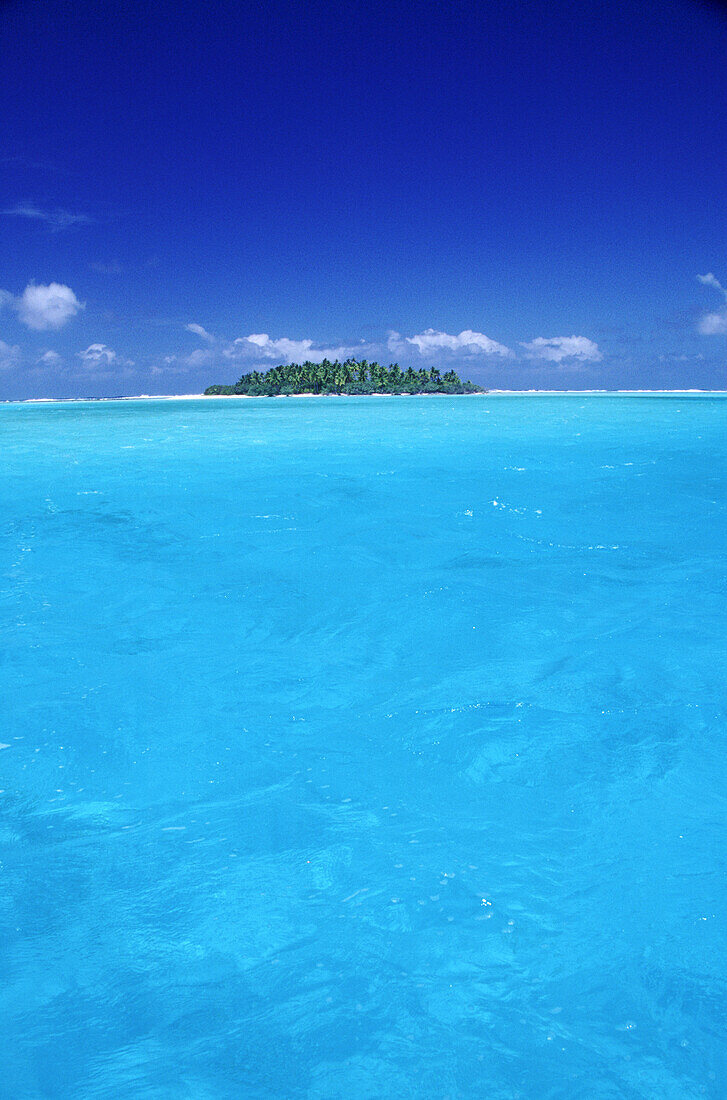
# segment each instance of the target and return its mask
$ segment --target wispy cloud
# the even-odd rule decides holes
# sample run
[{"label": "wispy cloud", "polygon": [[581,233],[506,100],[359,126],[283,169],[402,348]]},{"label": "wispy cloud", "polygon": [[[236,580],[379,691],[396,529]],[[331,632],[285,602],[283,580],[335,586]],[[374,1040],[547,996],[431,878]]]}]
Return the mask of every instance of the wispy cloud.
[{"label": "wispy cloud", "polygon": [[671,352],[660,354],[658,358],[660,362],[670,363],[697,362],[704,361],[705,357],[703,353],[691,354]]},{"label": "wispy cloud", "polygon": [[450,334],[429,328],[422,333],[402,339],[399,333],[393,332],[389,333],[388,348],[395,355],[407,350],[407,344],[415,347],[422,356],[433,356],[456,353],[461,356],[497,356],[505,358],[514,357],[511,349],[493,340],[484,334],[471,330],[464,330],[458,334]]},{"label": "wispy cloud", "polygon": [[722,335],[727,334],[727,308],[721,311],[705,314],[700,320],[698,326],[698,331],[703,335]]},{"label": "wispy cloud", "polygon": [[719,291],[727,301],[727,293],[713,273],[708,273],[705,275],[697,275],[698,281],[704,285],[710,286]]},{"label": "wispy cloud", "polygon": [[0,164],[10,166],[20,166],[31,170],[68,175],[70,170],[66,167],[52,161],[39,159],[40,160],[30,159],[24,156],[15,154],[16,155],[6,155],[0,156]]},{"label": "wispy cloud", "polygon": [[[218,359],[216,352],[209,348],[204,349],[196,349],[188,355],[183,357],[181,361],[184,366],[191,368],[202,367],[210,365]],[[177,359],[173,356],[166,356],[164,362],[171,362]]]},{"label": "wispy cloud", "polygon": [[599,362],[602,358],[602,354],[595,342],[583,336],[573,336],[567,337],[555,337],[551,338],[539,337],[521,344],[526,350],[526,357],[530,359],[540,359],[555,363],[560,363],[564,361],[587,362]]},{"label": "wispy cloud", "polygon": [[42,353],[37,360],[38,364],[48,367],[53,367],[58,365],[61,361],[61,356],[56,351],[49,349]]},{"label": "wispy cloud", "polygon": [[200,325],[196,323],[189,323],[185,325],[185,329],[191,333],[212,344],[216,342],[216,338]]},{"label": "wispy cloud", "polygon": [[718,291],[725,298],[725,305],[718,311],[703,314],[698,323],[698,331],[704,335],[720,335],[727,334],[727,292],[717,279],[711,272],[705,275],[697,275],[698,281],[704,285],[709,286]]},{"label": "wispy cloud", "polygon": [[115,261],[108,262],[110,263],[96,262],[91,262],[89,265],[92,270],[104,275],[117,275],[124,274],[127,270],[125,266]]},{"label": "wispy cloud", "polygon": [[12,208],[1,211],[5,216],[23,218],[43,222],[51,232],[57,232],[78,225],[91,223],[93,219],[85,214],[75,213],[59,208],[45,210],[31,204],[20,204]]},{"label": "wispy cloud", "polygon": [[0,370],[7,370],[15,368],[19,365],[21,358],[21,350],[17,345],[11,346],[0,339]]}]

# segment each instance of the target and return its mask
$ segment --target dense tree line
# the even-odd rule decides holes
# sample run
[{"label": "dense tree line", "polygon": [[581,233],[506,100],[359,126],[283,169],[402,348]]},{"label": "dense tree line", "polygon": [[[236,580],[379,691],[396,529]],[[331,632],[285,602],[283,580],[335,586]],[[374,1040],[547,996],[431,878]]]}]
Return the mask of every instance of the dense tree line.
[{"label": "dense tree line", "polygon": [[343,362],[324,359],[320,364],[307,361],[301,364],[293,363],[274,367],[264,372],[254,371],[244,374],[235,385],[212,385],[205,390],[205,396],[241,394],[252,396],[288,395],[305,393],[322,394],[357,394],[394,393],[398,394],[443,393],[452,394],[482,392],[480,387],[470,382],[462,382],[456,372],[451,370],[442,375],[437,368],[414,370],[411,366],[403,372],[396,362],[387,367],[375,362],[350,358]]}]

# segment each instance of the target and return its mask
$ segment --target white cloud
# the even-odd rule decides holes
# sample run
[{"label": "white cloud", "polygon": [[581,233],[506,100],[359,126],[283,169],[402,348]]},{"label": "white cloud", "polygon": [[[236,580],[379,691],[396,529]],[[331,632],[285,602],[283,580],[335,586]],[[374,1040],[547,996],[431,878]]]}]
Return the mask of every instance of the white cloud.
[{"label": "white cloud", "polygon": [[179,359],[188,369],[208,366],[220,359],[250,365],[250,370],[257,362],[268,366],[280,363],[310,361],[318,363],[324,359],[341,360],[354,356],[381,360],[387,353],[398,356],[418,354],[427,356],[442,355],[449,358],[456,352],[460,357],[488,355],[510,358],[515,353],[481,333],[466,329],[457,336],[430,330],[408,339],[395,332],[389,332],[387,344],[362,340],[344,345],[323,345],[310,338],[271,337],[268,333],[252,333],[228,342],[216,337],[197,323],[189,323],[184,326],[187,331],[206,341],[211,346],[198,349]]},{"label": "white cloud", "polygon": [[[514,352],[481,333],[470,330],[464,330],[457,335],[445,333],[429,328],[422,333],[411,337],[406,337],[406,343],[415,346],[421,355],[430,356],[443,353],[457,353],[465,355],[494,355],[502,357],[512,357]],[[395,350],[392,344],[402,347],[397,333],[389,333],[389,349]]]},{"label": "white cloud", "polygon": [[123,367],[134,366],[133,361],[122,358],[112,349],[103,343],[93,343],[83,351],[77,353],[77,357],[82,361],[83,366],[89,369],[107,369],[111,367]]},{"label": "white cloud", "polygon": [[[698,323],[698,331],[704,335],[722,335],[727,334],[727,305],[718,311],[705,314],[701,317]],[[727,293],[724,288],[712,273],[697,276],[698,281],[716,290],[723,295],[727,303]]]},{"label": "white cloud", "polygon": [[709,273],[705,275],[697,275],[698,281],[705,285],[710,286],[719,291],[725,298],[727,301],[727,292],[712,273]]},{"label": "white cloud", "polygon": [[548,338],[540,337],[522,344],[528,354],[526,358],[535,359],[543,359],[550,362],[559,363],[568,359],[583,362],[597,362],[602,359],[602,355],[596,343],[582,336]]},{"label": "white cloud", "polygon": [[50,230],[54,232],[68,228],[74,225],[91,223],[93,219],[84,214],[75,214],[62,209],[43,210],[31,204],[21,205],[2,211],[4,216],[17,217],[44,222]]},{"label": "white cloud", "polygon": [[70,287],[55,282],[48,285],[29,284],[21,296],[13,300],[13,308],[17,311],[20,321],[29,328],[36,330],[59,329],[85,307],[85,303],[80,302]]},{"label": "white cloud", "polygon": [[[215,353],[210,349],[197,349],[184,358],[185,365],[191,368],[205,366],[211,364],[215,359]],[[172,361],[172,357],[166,357],[165,361]]]},{"label": "white cloud", "polygon": [[196,323],[190,323],[184,326],[186,330],[198,336],[202,339],[211,343],[215,343],[215,337],[204,329],[202,326]]},{"label": "white cloud", "polygon": [[325,347],[314,347],[311,339],[295,340],[283,337],[272,340],[268,334],[260,333],[236,339],[222,351],[227,359],[274,360],[290,362],[303,361],[320,362],[324,359],[345,359],[361,349],[353,346]]},{"label": "white cloud", "polygon": [[727,334],[727,307],[722,311],[703,315],[698,324],[698,330],[701,335],[722,335]]},{"label": "white cloud", "polygon": [[54,366],[61,362],[61,356],[56,351],[48,349],[38,357],[38,363],[50,367]]},{"label": "white cloud", "polygon": [[117,357],[115,352],[106,345],[99,343],[94,343],[83,351],[77,353],[77,357],[80,358],[85,366],[109,365],[115,361]]},{"label": "white cloud", "polygon": [[11,346],[0,339],[0,370],[11,369],[19,365],[21,357],[21,352],[19,346]]}]

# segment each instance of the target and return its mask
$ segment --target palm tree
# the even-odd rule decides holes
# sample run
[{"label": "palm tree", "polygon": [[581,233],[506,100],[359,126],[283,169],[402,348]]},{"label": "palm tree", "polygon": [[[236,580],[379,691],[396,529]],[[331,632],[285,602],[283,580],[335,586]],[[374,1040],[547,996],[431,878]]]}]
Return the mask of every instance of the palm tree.
[{"label": "palm tree", "polygon": [[395,363],[390,366],[388,373],[388,383],[391,390],[395,391],[400,387],[402,379],[402,373],[398,363]]}]

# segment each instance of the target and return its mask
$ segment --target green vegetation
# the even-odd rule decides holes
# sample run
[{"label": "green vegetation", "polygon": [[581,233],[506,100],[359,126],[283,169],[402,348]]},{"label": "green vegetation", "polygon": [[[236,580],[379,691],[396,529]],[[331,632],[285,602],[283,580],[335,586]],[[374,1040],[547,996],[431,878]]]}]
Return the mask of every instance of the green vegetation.
[{"label": "green vegetation", "polygon": [[309,393],[318,394],[410,394],[435,393],[456,394],[482,392],[482,388],[469,381],[463,383],[453,369],[441,375],[437,368],[414,370],[410,367],[403,373],[396,362],[387,367],[375,362],[350,358],[343,362],[324,359],[321,363],[305,362],[274,367],[263,373],[256,371],[243,375],[235,385],[212,385],[205,390],[205,396],[226,395],[273,396]]}]

